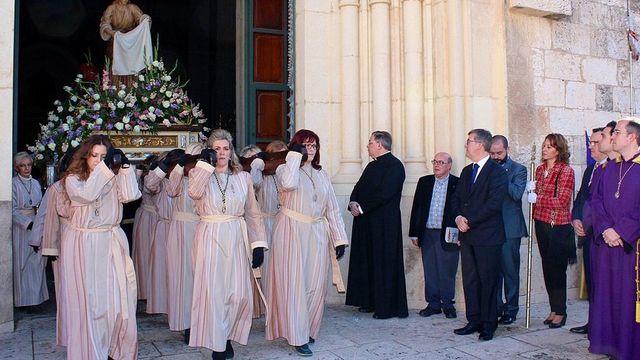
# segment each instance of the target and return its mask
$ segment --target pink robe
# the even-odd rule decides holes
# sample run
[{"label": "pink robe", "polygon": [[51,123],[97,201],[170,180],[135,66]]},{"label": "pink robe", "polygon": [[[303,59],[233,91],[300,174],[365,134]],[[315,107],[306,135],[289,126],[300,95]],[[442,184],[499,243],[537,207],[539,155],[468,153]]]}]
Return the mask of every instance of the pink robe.
[{"label": "pink robe", "polygon": [[172,200],[167,193],[167,187],[169,180],[165,178],[166,174],[159,167],[145,175],[144,185],[147,190],[155,195],[155,205],[157,212],[157,221],[150,249],[149,264],[149,286],[147,296],[147,305],[146,312],[151,314],[160,313],[167,313],[168,301],[167,297],[168,289],[167,258],[167,237],[172,216]]},{"label": "pink robe", "polygon": [[20,307],[37,305],[49,299],[46,283],[45,269],[46,261],[39,250],[37,254],[31,246],[40,246],[40,239],[34,239],[32,230],[27,229],[30,223],[35,221],[35,212],[34,207],[39,206],[42,199],[41,187],[38,181],[30,177],[28,179],[22,178],[18,175],[12,179],[12,211],[13,267],[14,306]]},{"label": "pink robe", "polygon": [[199,161],[189,174],[189,194],[195,201],[197,213],[201,216],[201,222],[197,225],[193,246],[194,285],[192,310],[190,346],[202,346],[217,351],[225,351],[227,339],[246,345],[252,322],[253,303],[251,285],[252,278],[250,261],[252,249],[259,247],[267,247],[264,229],[250,176],[245,172],[229,175],[223,174],[217,175],[222,189],[226,187],[226,212],[222,213],[223,197],[213,174],[215,168],[205,162]]},{"label": "pink robe", "polygon": [[325,171],[312,169],[308,164],[300,168],[301,153],[289,152],[286,159],[286,165],[277,167],[276,174],[281,192],[282,206],[274,223],[269,261],[267,268],[268,274],[266,339],[272,340],[282,337],[286,338],[290,345],[299,346],[308,343],[310,337],[317,338],[323,315],[331,257],[335,247],[348,244],[345,228],[332,185],[328,175]]},{"label": "pink robe", "polygon": [[62,233],[60,258],[64,259],[62,275],[65,279],[67,303],[70,310],[67,315],[68,325],[67,358],[71,360],[104,360],[109,356],[114,359],[136,359],[138,350],[136,316],[136,279],[126,236],[119,225],[122,218],[122,204],[138,199],[141,195],[132,168],[121,169],[117,176],[101,161],[85,182],[72,174],[65,179],[65,187],[71,202],[69,223]]},{"label": "pink robe", "polygon": [[136,273],[138,288],[138,299],[143,300],[147,299],[150,278],[149,273],[151,245],[155,234],[155,228],[158,221],[157,212],[155,205],[155,195],[142,188],[142,198],[140,207],[136,211],[133,230],[132,249],[133,260]]},{"label": "pink robe", "polygon": [[170,176],[167,193],[172,198],[173,210],[173,217],[169,227],[167,243],[168,302],[168,318],[170,330],[178,331],[191,327],[191,312],[193,289],[192,244],[199,218],[195,212],[195,205],[193,201],[188,195],[188,178],[184,176],[184,170],[180,165],[176,165]]}]

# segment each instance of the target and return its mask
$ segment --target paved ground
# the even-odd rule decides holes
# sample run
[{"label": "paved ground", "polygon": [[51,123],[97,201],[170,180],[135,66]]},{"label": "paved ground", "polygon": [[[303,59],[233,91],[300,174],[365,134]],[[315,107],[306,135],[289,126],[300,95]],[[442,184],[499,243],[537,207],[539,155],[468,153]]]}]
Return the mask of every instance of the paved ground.
[{"label": "paved ground", "polygon": [[[416,310],[412,310],[408,319],[375,320],[368,314],[361,314],[353,308],[339,305],[328,305],[325,313],[321,335],[311,348],[314,352],[314,359],[364,359],[369,360],[394,359],[413,360],[420,359],[447,360],[451,359],[466,360],[476,359],[501,360],[548,359],[552,360],[569,359],[581,360],[602,359],[607,357],[589,354],[586,336],[573,334],[568,331],[570,327],[581,325],[586,321],[587,305],[585,301],[573,301],[569,303],[567,325],[560,329],[551,329],[541,324],[548,311],[544,304],[532,307],[532,325],[529,330],[524,327],[524,310],[514,325],[500,326],[493,341],[479,342],[476,335],[458,336],[451,331],[466,324],[462,313],[457,319],[450,320],[441,315],[424,318],[419,317]],[[0,335],[0,359],[65,359],[65,348],[55,346],[55,311],[49,306],[40,314],[28,314],[21,311],[17,312],[16,331],[10,334]],[[182,333],[169,332],[165,316],[140,314],[138,316],[139,346],[139,358],[176,360],[197,359],[210,359],[210,350],[190,348],[182,343]],[[235,345],[236,359],[292,359],[299,358],[284,340],[268,342],[264,339],[264,320],[256,320],[247,346]]]}]

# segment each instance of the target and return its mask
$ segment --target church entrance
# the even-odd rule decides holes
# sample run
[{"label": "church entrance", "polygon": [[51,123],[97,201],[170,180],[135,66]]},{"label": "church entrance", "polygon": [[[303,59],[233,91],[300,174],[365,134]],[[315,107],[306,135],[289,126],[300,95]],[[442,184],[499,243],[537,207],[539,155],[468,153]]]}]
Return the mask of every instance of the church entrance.
[{"label": "church entrance", "polygon": [[[186,0],[179,2],[164,0],[133,0],[134,4],[151,17],[151,34],[154,45],[167,68],[175,68],[173,77],[188,82],[185,87],[190,98],[201,105],[209,128],[225,128],[234,134],[238,147],[251,143],[265,144],[274,139],[288,140],[286,131],[290,125],[287,119],[289,89],[287,85],[287,0]],[[17,150],[24,150],[26,145],[33,143],[55,100],[65,98],[64,86],[73,85],[76,75],[90,69],[101,71],[105,64],[106,42],[101,39],[99,32],[100,17],[112,0],[60,0],[55,2],[40,0],[19,0],[16,5],[17,17],[16,31],[17,43],[16,71],[17,75],[17,98],[14,134]]]}]

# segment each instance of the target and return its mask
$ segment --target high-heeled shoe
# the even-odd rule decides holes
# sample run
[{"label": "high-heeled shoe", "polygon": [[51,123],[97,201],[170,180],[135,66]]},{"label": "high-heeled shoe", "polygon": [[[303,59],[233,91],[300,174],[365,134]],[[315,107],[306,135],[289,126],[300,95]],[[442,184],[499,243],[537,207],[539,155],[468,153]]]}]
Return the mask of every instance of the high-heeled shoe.
[{"label": "high-heeled shoe", "polygon": [[548,326],[553,329],[562,327],[563,326],[566,324],[567,315],[564,315],[562,320],[559,323],[551,322]]},{"label": "high-heeled shoe", "polygon": [[548,325],[552,323],[553,317],[554,319],[555,313],[553,312],[544,320],[543,324],[546,325]]}]

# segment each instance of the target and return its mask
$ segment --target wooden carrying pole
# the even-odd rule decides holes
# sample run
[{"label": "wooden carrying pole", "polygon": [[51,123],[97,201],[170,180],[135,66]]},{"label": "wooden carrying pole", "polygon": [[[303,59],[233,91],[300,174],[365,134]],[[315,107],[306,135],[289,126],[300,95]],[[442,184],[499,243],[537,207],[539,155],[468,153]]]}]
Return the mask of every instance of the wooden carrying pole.
[{"label": "wooden carrying pole", "polygon": [[[528,229],[527,256],[526,283],[526,302],[525,325],[527,329],[530,327],[531,303],[532,265],[532,249],[534,228],[533,227],[533,204],[529,202],[529,218]],[[536,145],[532,145],[532,149],[530,167],[530,179],[531,181],[535,180],[535,173]]]}]

